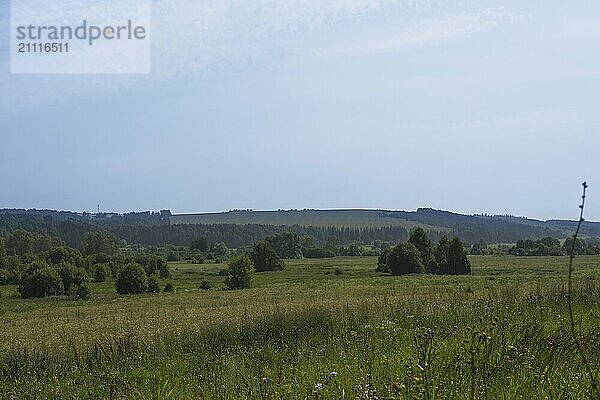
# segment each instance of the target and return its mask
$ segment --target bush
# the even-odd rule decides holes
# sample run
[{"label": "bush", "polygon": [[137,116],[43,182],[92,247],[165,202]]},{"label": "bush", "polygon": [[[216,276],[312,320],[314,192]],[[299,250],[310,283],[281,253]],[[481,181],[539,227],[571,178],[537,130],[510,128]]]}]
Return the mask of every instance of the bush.
[{"label": "bush", "polygon": [[164,292],[167,293],[173,293],[175,291],[174,288],[173,284],[171,282],[167,282],[164,288]]},{"label": "bush", "polygon": [[387,264],[389,271],[392,275],[401,275],[415,273],[424,273],[424,266],[418,249],[411,243],[401,243],[392,249],[387,259]]},{"label": "bush", "polygon": [[87,300],[91,299],[91,292],[88,284],[87,283],[83,283],[77,288],[76,295],[78,299],[83,300]]},{"label": "bush", "polygon": [[78,287],[85,283],[89,281],[88,275],[84,269],[76,267],[69,263],[62,263],[57,267],[57,271],[62,281],[64,288],[65,293],[72,295],[76,294]]},{"label": "bush", "polygon": [[118,277],[123,268],[123,264],[112,261],[107,264],[109,266],[110,270],[110,274],[112,278],[116,280]]},{"label": "bush", "polygon": [[40,298],[48,296],[59,295],[64,294],[64,287],[59,273],[53,268],[41,263],[33,263],[25,272],[21,280],[19,287],[19,291],[22,298],[32,298],[30,297]]},{"label": "bush", "polygon": [[13,271],[6,269],[0,269],[0,285],[14,285],[19,283],[19,275],[14,271]]},{"label": "bush", "polygon": [[114,254],[117,252],[119,245],[119,240],[115,234],[111,232],[105,231],[97,231],[93,232],[90,232],[86,234],[83,241],[84,249],[86,255],[90,255],[100,253],[110,254]]},{"label": "bush", "polygon": [[140,294],[146,292],[148,286],[148,282],[145,270],[139,263],[129,263],[123,267],[119,274],[115,283],[116,291],[121,294]]},{"label": "bush", "polygon": [[162,257],[153,255],[148,255],[137,258],[139,263],[144,269],[147,275],[150,276],[156,273],[159,273],[161,277],[166,279],[170,277],[170,273],[166,259]]},{"label": "bush", "polygon": [[159,277],[155,274],[153,274],[148,278],[147,291],[150,293],[160,293]]},{"label": "bush", "polygon": [[92,265],[99,264],[106,264],[112,261],[114,257],[105,253],[97,253],[87,257],[88,262]]},{"label": "bush", "polygon": [[381,272],[388,273],[389,271],[387,260],[389,254],[391,250],[392,249],[385,249],[379,256],[376,270],[377,272]]},{"label": "bush", "polygon": [[461,240],[457,236],[449,243],[448,254],[448,269],[447,273],[454,275],[471,275],[471,265],[467,255],[467,252]]},{"label": "bush", "polygon": [[252,277],[254,270],[250,257],[246,255],[233,257],[228,261],[228,276],[226,277],[225,284],[229,290],[251,288]]},{"label": "bush", "polygon": [[200,289],[203,290],[208,291],[213,289],[214,287],[213,283],[207,280],[203,280],[200,286]]},{"label": "bush", "polygon": [[412,231],[410,235],[409,242],[413,244],[418,250],[426,272],[431,273],[435,273],[437,269],[437,264],[434,257],[432,243],[424,229],[419,227]]},{"label": "bush", "polygon": [[93,277],[94,282],[105,282],[109,273],[109,266],[105,264],[98,264],[93,267],[94,275],[94,279]]},{"label": "bush", "polygon": [[175,262],[181,260],[179,253],[169,250],[166,257],[167,261]]},{"label": "bush", "polygon": [[257,272],[272,271],[281,270],[285,269],[285,265],[275,251],[268,242],[264,241],[258,241],[254,246],[251,256],[254,267]]},{"label": "bush", "polygon": [[305,248],[307,249],[303,249],[303,256],[307,258],[331,258],[336,256],[336,255],[333,251],[329,249],[319,248]]},{"label": "bush", "polygon": [[58,265],[62,263],[69,263],[77,265],[82,265],[82,257],[81,253],[77,250],[69,247],[63,246],[59,246],[57,247],[53,247],[46,251],[45,257],[48,262],[53,265]]}]

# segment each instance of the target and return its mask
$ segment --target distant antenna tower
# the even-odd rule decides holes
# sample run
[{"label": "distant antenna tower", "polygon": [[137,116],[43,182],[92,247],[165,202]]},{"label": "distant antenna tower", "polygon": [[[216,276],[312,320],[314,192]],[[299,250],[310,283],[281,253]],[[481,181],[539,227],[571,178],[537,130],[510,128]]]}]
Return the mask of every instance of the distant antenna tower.
[{"label": "distant antenna tower", "polygon": [[97,211],[98,209],[97,213],[100,214],[100,206],[98,203],[97,207]]}]

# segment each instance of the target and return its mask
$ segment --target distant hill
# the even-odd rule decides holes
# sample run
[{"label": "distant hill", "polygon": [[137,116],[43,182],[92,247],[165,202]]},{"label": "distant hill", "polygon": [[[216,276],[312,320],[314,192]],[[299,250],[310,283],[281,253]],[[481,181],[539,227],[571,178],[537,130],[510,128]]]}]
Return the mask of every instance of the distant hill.
[{"label": "distant hill", "polygon": [[400,218],[398,214],[390,214],[390,211],[378,210],[351,209],[337,210],[320,210],[308,209],[306,210],[288,210],[266,211],[236,210],[218,213],[188,214],[178,214],[172,215],[170,220],[172,225],[187,224],[255,224],[293,226],[293,225],[323,227],[329,226],[358,228],[392,226],[401,226],[409,230],[417,226],[422,226],[430,230],[438,230],[443,231],[448,229],[441,226],[424,224],[420,221]]},{"label": "distant hill", "polygon": [[[348,210],[289,210],[267,211],[237,210],[220,213],[188,214],[172,215],[169,210],[125,213],[80,213],[46,210],[0,209],[0,237],[18,229],[57,236],[73,247],[80,247],[85,233],[99,229],[109,230],[128,243],[155,246],[162,246],[167,244],[188,246],[198,236],[205,236],[214,242],[223,242],[232,247],[249,245],[270,235],[285,232],[294,232],[301,236],[312,236],[321,244],[330,236],[337,236],[342,245],[356,242],[367,243],[377,240],[396,242],[407,239],[411,229],[419,225],[427,230],[432,240],[437,241],[443,236],[458,236],[468,244],[482,240],[489,244],[500,243],[513,243],[521,239],[539,239],[545,237],[563,239],[573,234],[576,226],[576,221],[560,220],[543,221],[511,216],[466,215],[427,208],[421,208],[415,211],[369,210],[360,209]],[[584,222],[582,236],[600,237],[600,222]]]},{"label": "distant hill", "polygon": [[[217,213],[179,214],[172,215],[170,219],[171,225],[190,224],[258,224],[282,226],[312,226],[323,227],[327,226],[361,228],[392,226],[400,226],[409,230],[419,225],[427,230],[459,235],[469,241],[476,240],[477,235],[494,241],[504,239],[511,241],[521,238],[538,238],[546,236],[563,238],[573,233],[577,223],[573,221],[557,220],[544,221],[522,217],[489,215],[467,215],[428,208],[420,208],[416,211],[371,210],[361,209],[319,210],[312,209],[265,211],[239,210]],[[600,222],[584,222],[582,234],[589,236],[600,236]]]}]

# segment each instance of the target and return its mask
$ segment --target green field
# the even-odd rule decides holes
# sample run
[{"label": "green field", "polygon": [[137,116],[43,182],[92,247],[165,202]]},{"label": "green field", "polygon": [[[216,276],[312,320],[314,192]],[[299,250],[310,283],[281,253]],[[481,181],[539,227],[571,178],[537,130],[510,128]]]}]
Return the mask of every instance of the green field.
[{"label": "green field", "polygon": [[[456,277],[430,276],[393,277],[375,272],[376,258],[356,257],[321,260],[290,260],[286,271],[255,274],[254,288],[240,291],[223,291],[222,264],[171,264],[176,294],[125,296],[114,295],[113,283],[91,284],[94,295],[90,302],[61,299],[23,300],[16,296],[16,287],[0,287],[0,398],[13,399],[67,398],[158,399],[371,399],[380,398],[467,399],[570,399],[589,398],[589,382],[568,332],[565,284],[567,257],[472,257],[473,275]],[[600,366],[599,296],[600,256],[577,257],[574,299],[581,341],[597,373]],[[204,278],[214,283],[218,290],[204,292],[196,289]]]}]

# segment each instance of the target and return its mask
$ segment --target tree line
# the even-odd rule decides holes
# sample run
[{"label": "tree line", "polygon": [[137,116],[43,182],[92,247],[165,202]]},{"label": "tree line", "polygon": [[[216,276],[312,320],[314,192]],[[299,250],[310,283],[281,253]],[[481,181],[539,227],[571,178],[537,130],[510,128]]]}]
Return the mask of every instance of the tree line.
[{"label": "tree line", "polygon": [[120,241],[113,233],[105,231],[88,232],[83,241],[83,251],[69,247],[60,242],[52,242],[52,246],[46,249],[37,249],[17,241],[16,238],[35,239],[35,235],[25,231],[16,231],[14,236],[8,236],[8,240],[0,239],[0,285],[18,285],[18,290],[22,298],[65,295],[85,299],[90,298],[89,281],[104,282],[108,279],[113,279],[117,293],[140,293],[140,290],[154,292],[159,291],[159,279],[168,279],[171,275],[165,258],[141,249],[123,249],[119,247]]}]

